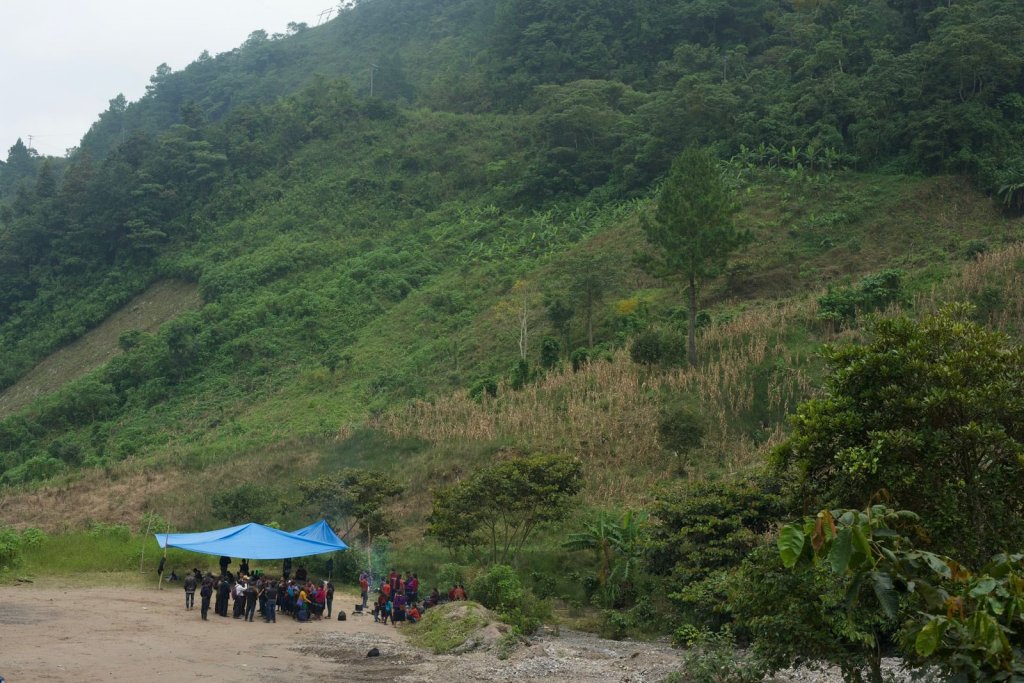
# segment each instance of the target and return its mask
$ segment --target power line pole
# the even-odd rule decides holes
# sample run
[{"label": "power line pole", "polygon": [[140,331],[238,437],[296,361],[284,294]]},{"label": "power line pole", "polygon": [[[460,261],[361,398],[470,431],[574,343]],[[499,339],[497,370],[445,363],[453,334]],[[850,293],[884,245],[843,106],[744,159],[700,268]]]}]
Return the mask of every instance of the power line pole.
[{"label": "power line pole", "polygon": [[[324,10],[319,14],[317,26],[318,26],[325,21],[330,19],[330,16],[333,12],[333,7]],[[326,14],[326,19],[324,18]]]}]

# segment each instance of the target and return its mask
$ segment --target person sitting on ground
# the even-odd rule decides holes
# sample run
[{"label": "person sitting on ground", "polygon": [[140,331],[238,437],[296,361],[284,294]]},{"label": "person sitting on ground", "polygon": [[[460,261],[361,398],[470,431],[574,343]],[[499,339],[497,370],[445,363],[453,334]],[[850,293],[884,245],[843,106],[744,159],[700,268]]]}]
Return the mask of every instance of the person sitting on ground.
[{"label": "person sitting on ground", "polygon": [[439,604],[441,600],[440,594],[437,588],[435,586],[428,597],[424,603],[425,607],[433,607]]},{"label": "person sitting on ground", "polygon": [[413,604],[409,610],[407,616],[408,622],[414,624],[418,622],[421,618],[421,612],[418,607],[417,604]]},{"label": "person sitting on ground", "polygon": [[454,600],[468,600],[463,584],[458,584],[455,590],[455,595]]}]

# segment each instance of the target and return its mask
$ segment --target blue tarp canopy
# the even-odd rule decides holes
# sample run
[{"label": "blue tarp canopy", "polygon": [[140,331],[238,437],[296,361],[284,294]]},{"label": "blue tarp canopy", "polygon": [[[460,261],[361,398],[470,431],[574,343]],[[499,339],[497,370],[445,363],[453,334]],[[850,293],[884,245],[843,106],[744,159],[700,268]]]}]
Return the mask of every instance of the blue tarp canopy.
[{"label": "blue tarp canopy", "polygon": [[176,534],[154,534],[160,547],[173,547],[210,555],[257,559],[280,559],[330,553],[347,549],[347,545],[343,542],[322,521],[299,531],[314,530],[322,524],[335,540],[321,540],[327,536],[321,529],[319,537],[308,537],[275,529],[256,523],[250,523],[222,529],[196,533]]},{"label": "blue tarp canopy", "polygon": [[347,548],[347,546],[337,535],[331,528],[325,520],[320,521],[298,530],[292,532],[294,535],[330,544],[339,545],[343,548]]}]

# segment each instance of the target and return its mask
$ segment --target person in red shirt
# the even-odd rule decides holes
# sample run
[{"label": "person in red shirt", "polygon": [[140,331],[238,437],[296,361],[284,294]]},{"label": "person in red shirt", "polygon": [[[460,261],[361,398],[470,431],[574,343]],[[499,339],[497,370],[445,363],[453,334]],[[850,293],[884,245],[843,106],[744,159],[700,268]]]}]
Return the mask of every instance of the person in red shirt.
[{"label": "person in red shirt", "polygon": [[360,574],[359,583],[361,594],[362,602],[361,609],[365,610],[368,600],[369,586],[369,582],[365,572]]},{"label": "person in red shirt", "polygon": [[416,604],[413,604],[407,615],[407,620],[411,623],[416,623],[421,619],[421,614]]},{"label": "person in red shirt", "polygon": [[391,584],[386,582],[382,584],[381,589],[380,589],[384,596],[388,599],[391,595]]}]

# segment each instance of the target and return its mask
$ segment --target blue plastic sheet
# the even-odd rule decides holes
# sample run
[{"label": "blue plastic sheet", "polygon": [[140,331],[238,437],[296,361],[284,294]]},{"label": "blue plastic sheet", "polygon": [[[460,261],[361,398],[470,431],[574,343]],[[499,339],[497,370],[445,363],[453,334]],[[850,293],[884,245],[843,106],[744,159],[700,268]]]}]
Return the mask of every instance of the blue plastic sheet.
[{"label": "blue plastic sheet", "polygon": [[330,553],[347,549],[347,545],[343,542],[328,528],[325,521],[299,531],[307,531],[322,524],[332,536],[333,541],[321,530],[318,537],[307,537],[253,523],[204,532],[181,534],[154,534],[160,547],[173,547],[210,555],[257,559],[280,559]]}]

